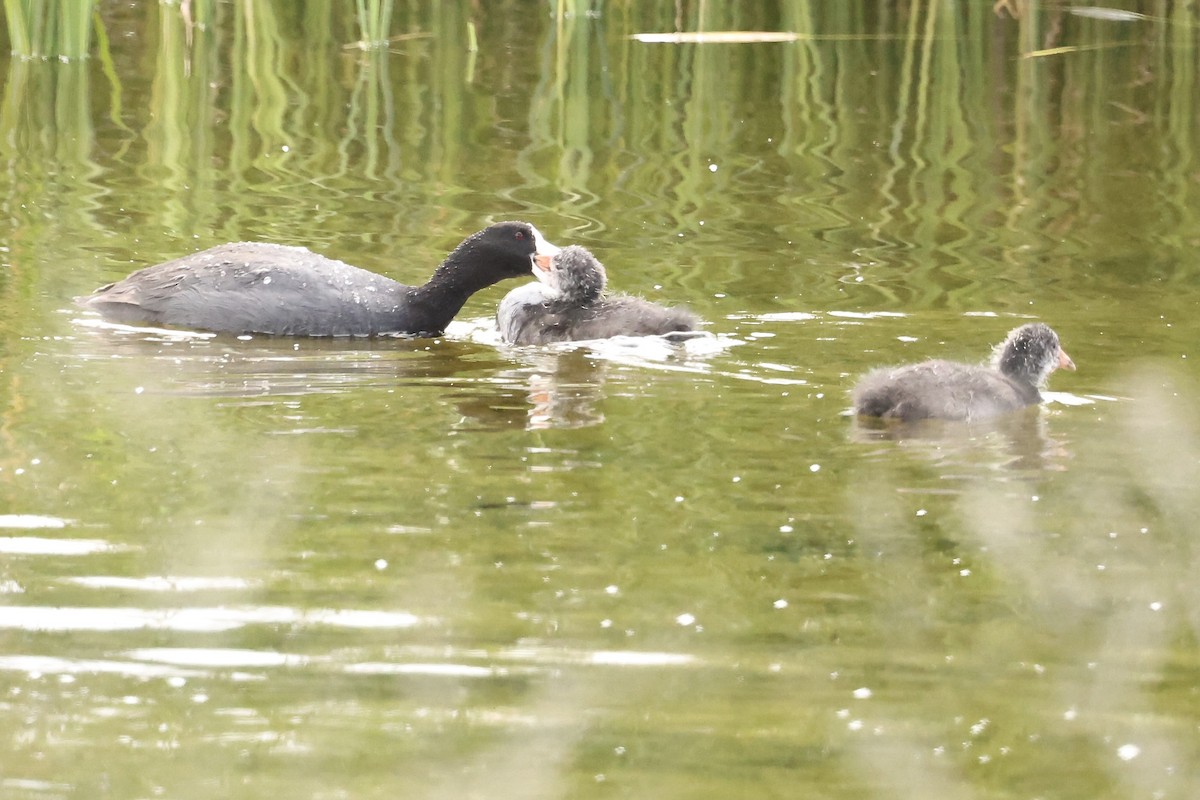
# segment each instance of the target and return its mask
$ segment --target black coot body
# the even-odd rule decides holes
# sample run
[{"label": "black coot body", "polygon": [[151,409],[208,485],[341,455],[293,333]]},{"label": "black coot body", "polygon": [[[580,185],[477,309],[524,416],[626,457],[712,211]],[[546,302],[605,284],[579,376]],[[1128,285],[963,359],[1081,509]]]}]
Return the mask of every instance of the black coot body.
[{"label": "black coot body", "polygon": [[497,313],[497,321],[503,341],[522,345],[608,338],[623,335],[634,336],[657,335],[696,330],[699,319],[687,309],[663,307],[640,298],[619,294],[605,295],[606,272],[599,261],[585,248],[574,245],[565,247],[546,264],[535,264],[534,273],[541,283],[531,283],[513,290],[502,300]]},{"label": "black coot body", "polygon": [[1014,411],[1041,402],[1040,391],[1052,371],[1059,367],[1074,370],[1075,366],[1060,344],[1057,334],[1046,324],[1034,323],[1017,327],[997,346],[992,366],[971,365],[939,360],[932,360],[905,366],[875,369],[867,373],[852,391],[854,409],[859,415],[909,421],[924,419],[964,420],[980,419]]},{"label": "black coot body", "polygon": [[381,334],[440,335],[471,294],[499,281],[526,274],[538,259],[546,261],[558,251],[531,224],[503,221],[468,237],[444,260],[427,283],[416,288],[298,247],[258,243],[227,243],[138,271],[76,301],[112,321],[138,325],[150,324],[216,332],[306,336],[367,336]]}]

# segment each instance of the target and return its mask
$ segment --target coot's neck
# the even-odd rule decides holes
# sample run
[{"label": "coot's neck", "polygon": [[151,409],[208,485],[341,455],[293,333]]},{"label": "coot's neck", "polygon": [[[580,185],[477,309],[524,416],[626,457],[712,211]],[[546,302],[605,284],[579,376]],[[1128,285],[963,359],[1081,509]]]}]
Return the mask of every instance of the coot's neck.
[{"label": "coot's neck", "polygon": [[1042,367],[1038,360],[1040,354],[1031,353],[1027,343],[1015,342],[1009,342],[1000,353],[996,366],[999,371],[1012,381],[1021,385],[1036,394],[1040,386],[1044,383],[1047,372]]},{"label": "coot's neck", "polygon": [[1023,377],[1010,375],[1006,375],[1010,383],[1020,394],[1027,405],[1041,403],[1042,397],[1038,386]]},{"label": "coot's neck", "polygon": [[418,316],[425,333],[440,333],[461,309],[472,294],[497,282],[506,276],[489,270],[473,268],[472,264],[487,263],[479,258],[470,258],[472,249],[467,242],[449,255],[424,285],[410,289],[408,293],[408,309]]},{"label": "coot's neck", "polygon": [[1021,395],[1027,404],[1035,404],[1040,402],[1042,398],[1039,389],[1044,380],[1029,354],[1020,352],[1010,345],[1002,352],[997,365],[998,370]]}]

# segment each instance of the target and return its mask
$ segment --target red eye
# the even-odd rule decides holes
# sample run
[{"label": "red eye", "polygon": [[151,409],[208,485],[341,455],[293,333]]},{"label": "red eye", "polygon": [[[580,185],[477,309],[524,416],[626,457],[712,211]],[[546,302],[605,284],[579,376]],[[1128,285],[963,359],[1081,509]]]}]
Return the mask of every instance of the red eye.
[{"label": "red eye", "polygon": [[525,233],[522,231],[517,231],[515,234],[515,238],[518,240],[523,240],[525,237]]}]

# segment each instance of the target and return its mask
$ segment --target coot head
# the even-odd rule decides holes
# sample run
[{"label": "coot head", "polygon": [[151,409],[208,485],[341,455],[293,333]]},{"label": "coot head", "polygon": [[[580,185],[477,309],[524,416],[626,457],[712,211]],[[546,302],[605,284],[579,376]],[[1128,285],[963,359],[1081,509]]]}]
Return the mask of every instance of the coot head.
[{"label": "coot head", "polygon": [[527,274],[531,269],[546,268],[559,249],[547,241],[536,227],[526,222],[510,221],[494,224],[470,236],[458,246],[447,261],[483,266],[496,271],[495,281]]},{"label": "coot head", "polygon": [[602,264],[584,246],[570,245],[563,248],[550,259],[535,260],[534,275],[558,296],[577,305],[589,305],[600,299],[606,284],[606,273]]},{"label": "coot head", "polygon": [[1075,369],[1074,363],[1062,348],[1058,337],[1054,330],[1044,323],[1031,323],[1019,327],[1010,332],[1004,341],[996,347],[995,364],[1000,372],[1009,377],[1035,387],[1042,387],[1051,373],[1058,368]]}]

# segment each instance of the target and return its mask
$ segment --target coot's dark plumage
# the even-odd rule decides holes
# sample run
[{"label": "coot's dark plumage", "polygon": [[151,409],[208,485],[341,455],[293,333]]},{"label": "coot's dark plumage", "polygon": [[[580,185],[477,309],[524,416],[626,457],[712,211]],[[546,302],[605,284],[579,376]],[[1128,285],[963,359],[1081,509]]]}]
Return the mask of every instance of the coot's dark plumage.
[{"label": "coot's dark plumage", "polygon": [[874,369],[865,375],[852,392],[854,409],[860,415],[909,421],[923,419],[968,420],[989,417],[1017,410],[1041,402],[1040,389],[1058,366],[1074,371],[1075,366],[1061,346],[1057,334],[1046,324],[1034,323],[1017,327],[997,346],[991,367],[934,360],[899,367]]},{"label": "coot's dark plumage", "polygon": [[620,294],[605,295],[606,272],[599,261],[585,248],[574,245],[565,247],[546,264],[538,262],[533,271],[541,283],[531,283],[513,290],[501,301],[496,318],[504,342],[523,345],[607,338],[622,335],[643,336],[695,330],[700,320],[691,312],[681,308],[667,308],[639,298]]},{"label": "coot's dark plumage", "polygon": [[425,285],[413,287],[301,248],[263,243],[234,243],[222,245],[137,271],[76,301],[110,319],[121,323],[162,325],[217,332],[309,336],[362,336],[385,334],[439,335],[471,294],[504,279],[520,276],[558,252],[530,223],[503,221],[466,238],[445,260]]}]

